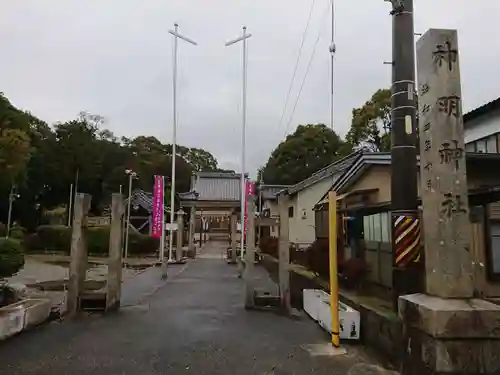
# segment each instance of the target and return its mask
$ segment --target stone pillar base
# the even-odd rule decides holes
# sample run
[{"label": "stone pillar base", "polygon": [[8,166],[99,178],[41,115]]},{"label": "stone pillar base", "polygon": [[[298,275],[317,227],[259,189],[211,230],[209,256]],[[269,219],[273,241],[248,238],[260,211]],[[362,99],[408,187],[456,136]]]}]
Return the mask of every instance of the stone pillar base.
[{"label": "stone pillar base", "polygon": [[500,374],[500,306],[480,299],[444,299],[423,294],[413,294],[399,297],[399,313],[404,323],[405,348],[403,355],[403,375],[432,375],[451,374],[455,375],[484,374]]}]

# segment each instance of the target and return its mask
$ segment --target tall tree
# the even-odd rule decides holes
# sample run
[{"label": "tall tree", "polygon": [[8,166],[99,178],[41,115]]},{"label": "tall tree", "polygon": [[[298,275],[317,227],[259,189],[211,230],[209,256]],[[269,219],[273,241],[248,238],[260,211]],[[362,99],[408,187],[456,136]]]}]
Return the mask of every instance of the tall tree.
[{"label": "tall tree", "polygon": [[391,91],[388,89],[380,89],[374,93],[370,99],[361,107],[352,109],[352,120],[350,129],[346,136],[346,141],[350,143],[354,148],[368,148],[377,151],[390,151],[391,143],[390,135],[391,125]]},{"label": "tall tree", "polygon": [[322,124],[299,125],[294,133],[290,135],[282,142],[278,146],[272,153],[266,164],[262,170],[262,175],[263,179],[266,184],[294,184],[308,177],[312,174],[350,152],[349,148],[334,131]]},{"label": "tall tree", "polygon": [[14,183],[17,179],[25,170],[31,155],[31,148],[29,136],[21,130],[15,129],[6,129],[0,128],[0,169],[2,176],[8,184]]},{"label": "tall tree", "polygon": [[[128,179],[124,169],[131,168],[137,171],[140,178],[133,183],[135,187],[151,192],[153,184],[153,175],[157,174],[167,176],[167,189],[170,183],[172,159],[172,145],[164,144],[154,137],[144,135],[131,139],[116,136],[105,127],[105,118],[82,111],[74,120],[58,123],[51,128],[43,121],[30,113],[17,108],[0,92],[0,221],[4,221],[7,215],[8,203],[7,197],[11,184],[14,182],[21,197],[15,203],[13,218],[31,229],[38,225],[41,212],[68,204],[70,187],[78,173],[78,191],[92,194],[92,211],[97,215],[110,203],[111,193],[119,191],[120,184],[125,192],[128,186]],[[179,144],[176,157],[176,192],[183,192],[189,190],[192,171],[218,170],[218,162],[212,154],[202,149],[185,147]]]}]

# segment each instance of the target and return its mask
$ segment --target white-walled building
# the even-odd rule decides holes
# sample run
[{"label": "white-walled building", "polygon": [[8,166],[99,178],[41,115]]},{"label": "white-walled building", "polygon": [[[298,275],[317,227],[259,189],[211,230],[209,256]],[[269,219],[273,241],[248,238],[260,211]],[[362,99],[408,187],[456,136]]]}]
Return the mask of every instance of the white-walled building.
[{"label": "white-walled building", "polygon": [[465,114],[463,118],[464,119],[464,123],[466,150],[469,152],[492,153],[500,153],[500,97],[483,105]]},{"label": "white-walled building", "polygon": [[[340,176],[357,160],[359,153],[354,153],[325,167],[308,178],[286,189],[290,196],[289,217],[289,241],[300,247],[304,247],[315,241],[315,213],[313,208],[317,203],[330,189]],[[470,152],[489,153],[500,153],[500,97],[469,112],[464,115],[464,122],[466,150]],[[278,215],[276,200],[269,197],[264,198],[263,208],[268,209],[272,216]],[[278,236],[277,228],[273,228],[271,235]]]}]

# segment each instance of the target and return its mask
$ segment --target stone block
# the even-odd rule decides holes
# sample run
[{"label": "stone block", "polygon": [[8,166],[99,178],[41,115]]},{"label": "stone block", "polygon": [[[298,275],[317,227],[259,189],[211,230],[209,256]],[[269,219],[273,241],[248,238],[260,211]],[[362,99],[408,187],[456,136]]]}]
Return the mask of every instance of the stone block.
[{"label": "stone block", "polygon": [[459,339],[500,339],[500,306],[487,301],[476,299],[444,299],[423,294],[414,294],[400,297],[399,302],[399,313],[406,325],[422,331],[434,338]]},{"label": "stone block", "polygon": [[411,339],[407,339],[406,352],[402,368],[402,375],[437,375],[452,374],[456,375],[489,374],[496,374],[500,373],[500,340],[483,339],[485,340],[469,339],[437,339],[423,332],[413,328],[410,328],[407,333]]},{"label": "stone block", "polygon": [[417,44],[417,57],[419,90],[420,162],[421,190],[423,227],[425,248],[426,290],[429,294],[447,298],[472,298],[474,293],[472,261],[470,249],[471,233],[468,206],[468,195],[461,90],[457,30],[430,29],[420,39]]},{"label": "stone block", "polygon": [[25,327],[33,327],[38,325],[46,321],[49,317],[52,308],[52,304],[50,299],[26,299],[28,300],[22,301],[26,311],[25,320]]}]

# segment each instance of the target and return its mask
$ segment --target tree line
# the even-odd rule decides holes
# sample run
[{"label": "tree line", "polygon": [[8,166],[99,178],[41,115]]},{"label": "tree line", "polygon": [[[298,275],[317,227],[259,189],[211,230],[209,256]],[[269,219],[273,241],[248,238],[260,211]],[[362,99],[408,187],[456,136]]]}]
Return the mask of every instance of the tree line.
[{"label": "tree line", "polygon": [[320,124],[299,125],[294,132],[286,137],[272,152],[267,162],[258,172],[258,180],[262,179],[265,184],[292,185],[305,179],[317,171],[356,150],[365,149],[372,151],[390,151],[391,141],[390,135],[391,127],[391,91],[387,89],[380,89],[373,94],[371,98],[360,107],[352,109],[352,118],[350,128],[344,139],[326,125]]},{"label": "tree line", "polygon": [[[128,188],[128,176],[124,173],[127,168],[137,172],[140,178],[133,183],[135,187],[151,192],[155,173],[171,178],[172,144],[164,144],[155,137],[142,135],[135,138],[119,137],[105,128],[105,119],[98,115],[82,112],[73,120],[50,125],[43,120],[26,111],[17,108],[0,92],[0,217],[3,222],[7,216],[8,199],[12,186],[20,197],[15,203],[13,218],[30,230],[40,223],[45,213],[58,208],[63,210],[69,202],[70,186],[78,181],[78,191],[88,193],[93,196],[91,211],[98,216],[109,205],[112,193]],[[295,184],[322,168],[358,149],[363,148],[375,151],[390,151],[390,89],[380,89],[360,107],[353,109],[350,128],[344,139],[325,125],[319,124],[300,125],[273,150],[267,162],[259,171],[259,177],[267,184]],[[191,148],[178,145],[176,152],[176,192],[188,191],[192,173],[198,171],[224,171],[210,152],[200,148]]]},{"label": "tree line", "polygon": [[[81,112],[74,120],[58,123],[51,126],[43,120],[26,111],[17,108],[0,92],[0,221],[6,221],[8,206],[8,198],[13,187],[17,199],[14,204],[13,217],[21,225],[31,229],[38,225],[46,212],[67,206],[69,200],[70,186],[78,181],[78,191],[92,195],[92,212],[98,215],[109,205],[112,193],[120,191],[120,184],[125,192],[128,185],[128,177],[124,170],[131,169],[138,173],[139,179],[134,181],[135,187],[151,192],[155,173],[171,178],[172,145],[163,143],[153,136],[139,136],[135,138],[118,137],[104,127],[105,121],[102,116]],[[193,148],[177,145],[176,152],[176,192],[189,191],[192,172],[199,171],[223,171],[218,165],[216,158],[209,152],[200,148]]]}]

